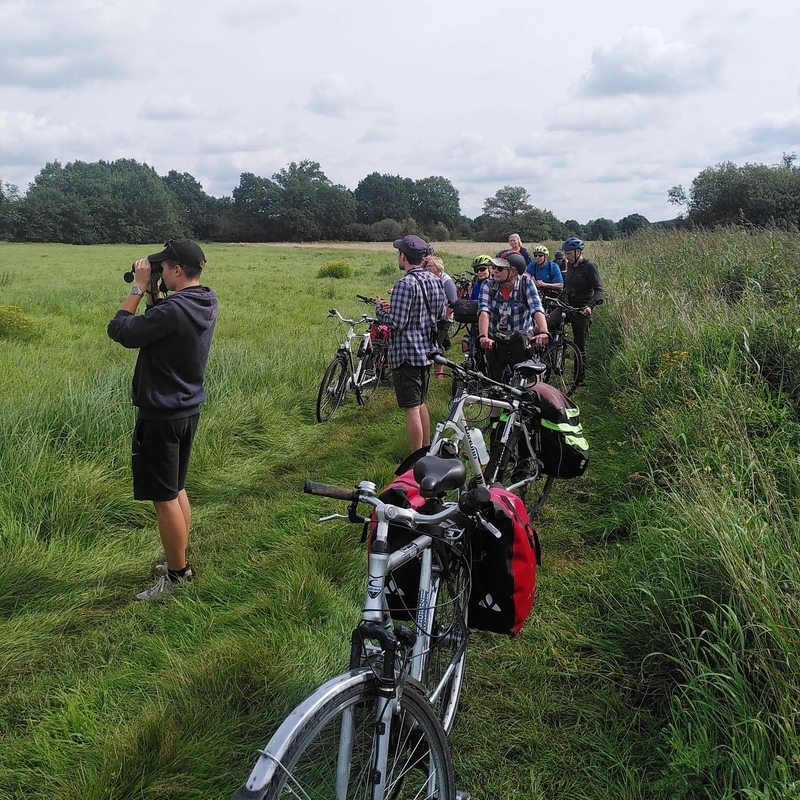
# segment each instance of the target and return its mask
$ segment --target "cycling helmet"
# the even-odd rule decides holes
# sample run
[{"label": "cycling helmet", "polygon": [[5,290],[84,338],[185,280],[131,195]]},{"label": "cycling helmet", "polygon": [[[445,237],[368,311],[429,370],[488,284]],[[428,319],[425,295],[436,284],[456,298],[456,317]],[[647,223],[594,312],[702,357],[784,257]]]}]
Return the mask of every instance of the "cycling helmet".
[{"label": "cycling helmet", "polygon": [[584,242],[579,238],[574,236],[569,238],[563,243],[562,248],[564,251],[573,250],[578,250],[583,251],[585,247]]},{"label": "cycling helmet", "polygon": [[564,259],[565,255],[563,250],[557,250],[553,258],[557,261]]},{"label": "cycling helmet", "polygon": [[522,255],[510,249],[502,250],[498,255],[498,258],[506,259],[510,265],[516,270],[518,274],[522,274],[525,270],[527,266],[525,259]]},{"label": "cycling helmet", "polygon": [[483,254],[476,257],[473,261],[471,265],[473,272],[477,272],[478,269],[483,267],[491,269],[492,264],[492,258],[485,254]]},{"label": "cycling helmet", "polygon": [[549,251],[547,247],[541,245],[537,245],[532,249],[532,253],[534,256],[538,255],[542,255],[549,256]]}]

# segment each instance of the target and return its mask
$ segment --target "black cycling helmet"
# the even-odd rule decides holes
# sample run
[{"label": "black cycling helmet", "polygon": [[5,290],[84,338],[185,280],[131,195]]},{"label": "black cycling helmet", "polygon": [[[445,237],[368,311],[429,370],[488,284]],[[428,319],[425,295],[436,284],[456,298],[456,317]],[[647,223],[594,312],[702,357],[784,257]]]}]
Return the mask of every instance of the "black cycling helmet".
[{"label": "black cycling helmet", "polygon": [[562,248],[564,251],[573,250],[578,250],[583,251],[585,247],[584,242],[579,238],[574,236],[569,238],[563,243]]},{"label": "black cycling helmet", "polygon": [[564,259],[565,255],[563,250],[557,250],[553,258],[557,261]]},{"label": "black cycling helmet", "polygon": [[497,257],[507,260],[512,267],[516,270],[519,275],[525,272],[527,265],[524,257],[520,254],[510,249],[507,249],[500,252]]}]

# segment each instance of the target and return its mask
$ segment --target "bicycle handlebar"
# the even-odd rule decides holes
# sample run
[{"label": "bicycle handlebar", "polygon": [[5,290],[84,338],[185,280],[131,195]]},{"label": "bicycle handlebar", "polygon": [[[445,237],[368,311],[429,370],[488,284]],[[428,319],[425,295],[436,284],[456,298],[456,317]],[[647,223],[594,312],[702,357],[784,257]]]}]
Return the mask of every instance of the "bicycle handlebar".
[{"label": "bicycle handlebar", "polygon": [[444,521],[460,512],[471,516],[476,515],[480,522],[494,533],[493,527],[481,517],[479,512],[491,506],[492,502],[490,492],[483,486],[478,486],[463,494],[458,502],[448,502],[440,512],[432,514],[423,514],[411,508],[406,508],[383,502],[375,493],[374,484],[360,484],[359,488],[353,489],[306,480],[304,486],[305,493],[353,503],[365,502],[377,508],[385,508],[385,519],[414,528],[421,524],[432,524]]},{"label": "bicycle handlebar", "polygon": [[360,320],[356,320],[344,318],[338,310],[334,308],[335,309],[329,309],[329,317],[334,317],[341,322],[345,323],[353,327],[365,323],[371,323],[377,321],[363,314]]},{"label": "bicycle handlebar", "polygon": [[442,366],[446,366],[458,373],[478,380],[483,383],[493,386],[518,398],[527,397],[529,392],[495,380],[478,371],[468,369],[462,365],[459,365],[438,354],[429,354],[433,361]]},{"label": "bicycle handlebar", "polygon": [[377,305],[377,300],[374,298],[370,298],[356,293],[356,298],[361,302],[365,304],[374,306]]},{"label": "bicycle handlebar", "polygon": [[304,486],[304,493],[319,496],[329,497],[329,498],[351,502],[359,500],[360,492],[357,490],[317,482],[306,479]]}]

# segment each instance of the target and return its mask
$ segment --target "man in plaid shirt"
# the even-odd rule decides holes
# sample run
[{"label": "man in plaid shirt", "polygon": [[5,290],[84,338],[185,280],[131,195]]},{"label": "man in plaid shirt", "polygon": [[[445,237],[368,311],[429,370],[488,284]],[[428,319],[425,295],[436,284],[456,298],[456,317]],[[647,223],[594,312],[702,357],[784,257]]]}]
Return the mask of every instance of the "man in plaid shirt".
[{"label": "man in plaid shirt", "polygon": [[511,334],[515,331],[532,332],[535,326],[537,334],[534,338],[535,344],[544,345],[548,342],[547,322],[538,292],[529,275],[524,273],[519,275],[505,258],[492,258],[494,274],[492,279],[483,282],[478,302],[478,312],[479,345],[484,349],[490,351],[487,355],[490,377],[500,381],[506,365],[496,357],[494,351],[496,334],[501,333]]},{"label": "man in plaid shirt", "polygon": [[428,392],[431,360],[428,354],[439,349],[434,333],[437,320],[444,317],[445,291],[439,277],[420,268],[423,258],[433,252],[432,248],[418,236],[408,235],[392,243],[398,252],[398,266],[405,274],[392,289],[391,305],[379,297],[375,315],[381,323],[389,326],[392,332],[389,341],[388,362],[391,369],[398,404],[405,412],[407,438],[412,452],[430,444],[430,417],[425,403]]}]

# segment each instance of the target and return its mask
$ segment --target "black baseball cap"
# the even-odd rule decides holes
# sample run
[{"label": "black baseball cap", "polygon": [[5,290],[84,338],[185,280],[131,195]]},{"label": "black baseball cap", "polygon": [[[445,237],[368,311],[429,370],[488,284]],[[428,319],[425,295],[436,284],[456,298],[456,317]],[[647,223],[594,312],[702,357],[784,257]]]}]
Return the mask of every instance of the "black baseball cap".
[{"label": "black baseball cap", "polygon": [[148,256],[147,259],[152,263],[159,263],[166,260],[173,260],[184,266],[198,268],[202,268],[206,260],[205,256],[203,251],[197,243],[188,239],[170,239],[165,243],[164,250],[158,253]]},{"label": "black baseball cap", "polygon": [[433,254],[433,248],[419,236],[415,235],[406,235],[406,236],[393,242],[393,247],[403,252],[406,256],[415,257],[420,259],[427,255]]}]

